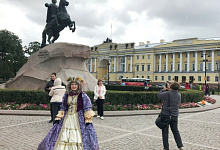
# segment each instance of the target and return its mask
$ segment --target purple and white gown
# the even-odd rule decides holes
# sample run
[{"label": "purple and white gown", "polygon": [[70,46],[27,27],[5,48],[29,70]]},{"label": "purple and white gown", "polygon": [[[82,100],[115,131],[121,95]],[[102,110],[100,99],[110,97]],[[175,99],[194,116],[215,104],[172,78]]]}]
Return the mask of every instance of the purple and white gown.
[{"label": "purple and white gown", "polygon": [[63,98],[62,106],[61,107],[61,111],[65,111],[64,117],[62,119],[59,124],[55,124],[44,139],[38,146],[38,150],[99,150],[98,142],[96,133],[94,127],[92,123],[86,126],[85,122],[84,113],[84,112],[92,110],[92,106],[91,101],[87,95],[83,91],[82,93],[75,95],[77,94],[65,94]]}]

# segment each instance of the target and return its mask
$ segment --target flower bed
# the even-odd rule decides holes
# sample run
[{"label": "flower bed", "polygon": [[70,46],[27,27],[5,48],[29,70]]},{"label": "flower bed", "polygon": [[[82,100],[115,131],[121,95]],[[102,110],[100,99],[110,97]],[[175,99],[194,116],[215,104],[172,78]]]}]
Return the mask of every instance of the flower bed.
[{"label": "flower bed", "polygon": [[210,97],[205,97],[205,101],[206,101],[212,104],[216,103],[216,100]]},{"label": "flower bed", "polygon": [[0,102],[0,109],[9,110],[49,110],[50,108],[50,104],[38,104],[40,105],[27,103],[23,104],[16,104],[16,102],[11,102],[9,103],[3,103],[1,104]]},{"label": "flower bed", "polygon": [[[108,102],[109,103],[104,103],[104,107],[103,105],[105,111],[115,111],[132,110],[152,110],[161,109],[162,105],[162,104],[155,105],[151,104],[139,104],[135,105],[129,104],[124,105],[120,104],[116,105],[112,105],[112,104]],[[49,110],[50,108],[50,104],[38,104],[40,105],[27,103],[23,104],[18,104],[15,102],[11,102],[9,103],[0,103],[0,109],[9,110]],[[188,102],[186,103],[181,103],[179,106],[180,109],[185,108],[189,108],[200,107],[199,104],[192,102]],[[216,100],[210,97],[205,97],[205,101],[209,102],[209,103],[213,104],[217,101]],[[97,106],[95,105],[93,105],[93,110],[97,111]]]}]

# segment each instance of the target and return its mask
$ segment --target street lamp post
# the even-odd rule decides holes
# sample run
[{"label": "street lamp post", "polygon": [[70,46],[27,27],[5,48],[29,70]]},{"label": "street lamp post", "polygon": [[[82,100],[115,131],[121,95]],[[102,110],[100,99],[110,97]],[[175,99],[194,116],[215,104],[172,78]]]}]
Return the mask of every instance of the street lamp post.
[{"label": "street lamp post", "polygon": [[220,66],[219,65],[220,63],[218,63],[220,62],[216,63],[218,74],[218,94],[219,96],[220,83],[220,78],[219,80],[220,76],[220,69],[219,71]]},{"label": "street lamp post", "polygon": [[206,79],[207,81],[206,72],[206,62],[209,60],[206,60],[206,55],[208,54],[204,53],[203,55],[205,55],[205,59],[202,61],[205,62],[205,78],[204,76],[205,82],[205,87],[206,85]]},{"label": "street lamp post", "polygon": [[109,68],[110,64],[108,60],[107,67],[108,65],[108,86],[109,84]]}]

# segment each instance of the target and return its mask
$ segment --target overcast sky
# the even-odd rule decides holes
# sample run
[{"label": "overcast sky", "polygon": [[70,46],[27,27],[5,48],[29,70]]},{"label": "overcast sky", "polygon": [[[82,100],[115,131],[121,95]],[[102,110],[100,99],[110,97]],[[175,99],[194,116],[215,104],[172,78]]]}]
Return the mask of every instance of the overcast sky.
[{"label": "overcast sky", "polygon": [[[69,0],[70,3],[67,10],[72,20],[76,21],[76,30],[73,34],[67,27],[62,31],[57,42],[66,42],[82,44],[91,46],[100,44],[108,37],[112,38],[114,42],[118,43],[135,42],[137,46],[141,42],[149,41],[152,43],[158,43],[161,39],[165,39],[166,42],[175,40],[176,39],[191,38],[196,37],[201,38],[220,37],[220,0]],[[41,35],[46,22],[46,15],[47,9],[44,5],[51,2],[50,0],[0,0],[0,30],[6,29],[18,35],[22,42],[23,46],[28,44],[30,42],[36,41],[41,42]],[[58,0],[57,5],[59,5],[59,0]]]}]

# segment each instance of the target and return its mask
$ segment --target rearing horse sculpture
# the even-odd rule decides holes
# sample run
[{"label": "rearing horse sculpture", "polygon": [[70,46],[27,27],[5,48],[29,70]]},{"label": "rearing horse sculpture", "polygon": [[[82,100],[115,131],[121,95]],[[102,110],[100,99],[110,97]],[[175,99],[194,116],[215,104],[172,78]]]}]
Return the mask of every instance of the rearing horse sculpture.
[{"label": "rearing horse sculpture", "polygon": [[[76,28],[75,25],[75,21],[71,21],[70,17],[66,9],[66,6],[70,5],[68,4],[70,3],[65,0],[60,0],[58,10],[56,21],[53,20],[47,23],[44,30],[43,29],[42,38],[42,42],[41,47],[42,49],[45,45],[46,47],[46,37],[49,44],[53,43],[58,39],[60,34],[59,34],[64,28],[68,26],[71,31],[74,32]],[[45,4],[45,5],[47,8],[49,4]],[[51,40],[52,36],[54,38]],[[55,5],[55,6],[57,5],[53,4],[51,5]]]}]

